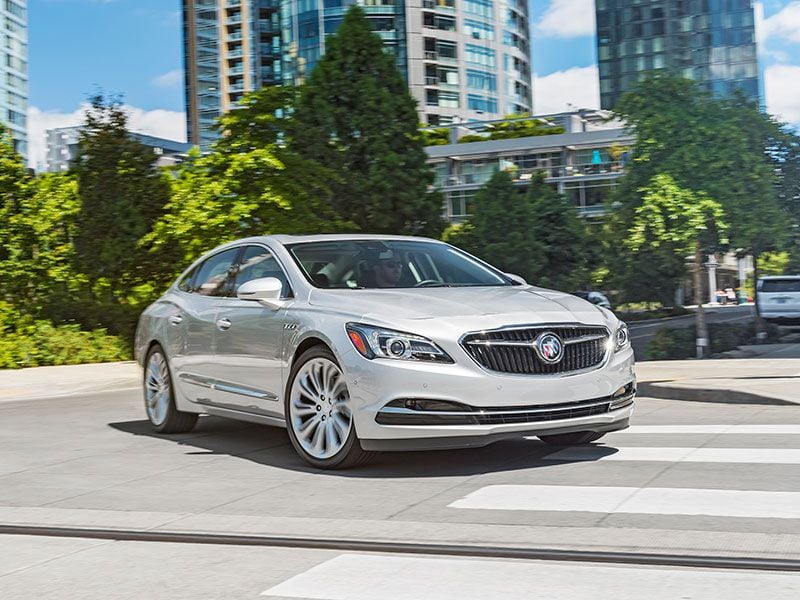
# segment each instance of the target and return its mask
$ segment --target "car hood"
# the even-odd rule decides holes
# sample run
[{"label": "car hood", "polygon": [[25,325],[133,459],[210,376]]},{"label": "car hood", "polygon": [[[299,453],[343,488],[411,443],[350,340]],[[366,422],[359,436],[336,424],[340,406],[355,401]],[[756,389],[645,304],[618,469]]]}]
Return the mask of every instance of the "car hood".
[{"label": "car hood", "polygon": [[395,323],[433,319],[440,323],[447,322],[467,329],[496,327],[514,324],[562,323],[579,323],[610,326],[615,319],[612,314],[572,295],[530,286],[498,287],[438,288],[362,290],[314,290],[308,301],[313,306],[324,307],[349,314],[359,321],[390,326]]}]

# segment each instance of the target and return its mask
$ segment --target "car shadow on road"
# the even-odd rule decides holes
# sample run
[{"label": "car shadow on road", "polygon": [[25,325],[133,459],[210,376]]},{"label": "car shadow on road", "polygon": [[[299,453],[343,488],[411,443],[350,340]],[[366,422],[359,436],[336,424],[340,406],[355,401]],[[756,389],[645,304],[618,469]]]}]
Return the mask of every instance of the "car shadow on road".
[{"label": "car shadow on road", "polygon": [[550,467],[567,462],[587,462],[617,452],[616,448],[592,444],[583,447],[591,450],[590,458],[543,460],[546,456],[563,449],[545,444],[534,438],[524,438],[499,441],[484,447],[467,449],[380,453],[378,457],[366,466],[344,470],[319,470],[305,463],[295,452],[284,429],[207,416],[201,417],[191,433],[170,435],[155,433],[148,420],[140,420],[109,423],[109,427],[124,433],[155,438],[190,448],[189,455],[224,455],[257,463],[273,468],[338,477],[357,478],[412,478],[462,476]]}]

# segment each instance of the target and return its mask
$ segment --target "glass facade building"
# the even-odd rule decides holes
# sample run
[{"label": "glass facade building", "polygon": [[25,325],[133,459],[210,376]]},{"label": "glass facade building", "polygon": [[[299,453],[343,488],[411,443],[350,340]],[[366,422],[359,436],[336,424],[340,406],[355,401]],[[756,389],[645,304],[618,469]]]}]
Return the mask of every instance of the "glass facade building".
[{"label": "glass facade building", "polygon": [[2,67],[2,95],[0,99],[0,120],[10,133],[14,147],[23,157],[27,157],[28,62],[27,31],[27,0],[0,0],[0,14],[2,18],[4,47]]},{"label": "glass facade building", "polygon": [[216,119],[235,106],[245,92],[282,82],[281,71],[280,0],[182,0],[187,136],[190,143],[206,148],[218,137],[213,127]]},{"label": "glass facade building", "polygon": [[602,109],[612,109],[622,94],[651,71],[668,70],[699,82],[704,89],[717,95],[728,95],[738,89],[755,102],[763,100],[762,85],[757,62],[753,0],[596,0],[597,40],[601,101]]},{"label": "glass facade building", "polygon": [[243,92],[276,83],[301,84],[325,52],[325,38],[336,31],[350,5],[361,4],[374,29],[393,56],[418,105],[419,121],[433,125],[496,118],[513,113],[531,113],[532,107],[527,0],[183,0],[188,140],[205,148],[215,139],[214,119],[233,107]]}]

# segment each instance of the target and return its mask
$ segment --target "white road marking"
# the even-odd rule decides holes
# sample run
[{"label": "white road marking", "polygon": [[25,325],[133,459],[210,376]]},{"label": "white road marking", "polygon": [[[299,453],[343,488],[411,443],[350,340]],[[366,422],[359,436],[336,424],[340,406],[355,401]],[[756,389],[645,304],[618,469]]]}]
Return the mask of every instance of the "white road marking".
[{"label": "white road marking", "polygon": [[434,558],[344,554],[320,564],[266,591],[261,595],[319,600],[479,600],[498,598],[505,600],[530,600],[534,598],[547,598],[591,600],[672,600],[679,598],[698,600],[727,600],[731,598],[767,598],[771,600],[794,600],[800,596],[800,578],[794,574],[687,569],[566,564],[549,562],[453,558]]},{"label": "white road marking", "polygon": [[566,448],[544,456],[542,460],[569,461],[637,461],[735,463],[768,464],[800,464],[800,449],[717,448],[667,447],[618,447],[613,446],[590,446]]},{"label": "white road marking", "polygon": [[633,426],[621,431],[612,433],[613,435],[626,434],[741,434],[781,434],[800,435],[800,424],[751,425],[733,425],[673,425]]},{"label": "white road marking", "polygon": [[654,514],[669,515],[702,515],[726,517],[800,519],[800,492],[745,491],[738,490],[581,486],[516,485],[492,485],[481,488],[450,504],[449,507],[463,509],[547,511],[565,512],[572,511],[599,513]]}]

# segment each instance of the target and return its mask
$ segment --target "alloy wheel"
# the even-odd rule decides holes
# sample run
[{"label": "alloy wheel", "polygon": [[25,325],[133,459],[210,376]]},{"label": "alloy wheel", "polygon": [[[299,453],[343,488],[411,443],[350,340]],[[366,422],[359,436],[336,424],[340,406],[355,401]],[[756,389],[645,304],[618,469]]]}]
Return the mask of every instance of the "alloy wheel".
[{"label": "alloy wheel", "polygon": [[316,357],[303,364],[293,380],[290,394],[289,411],[290,424],[299,444],[305,452],[315,459],[320,460],[331,458],[341,451],[347,440],[352,426],[352,414],[349,404],[349,396],[344,375],[339,367],[328,358]]},{"label": "alloy wheel", "polygon": [[161,352],[157,351],[150,355],[146,368],[145,391],[145,405],[148,417],[153,424],[157,426],[162,425],[166,420],[171,398],[169,370],[165,359]]}]

